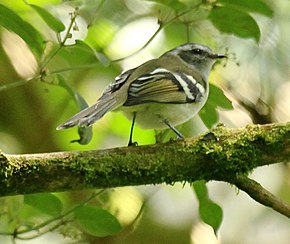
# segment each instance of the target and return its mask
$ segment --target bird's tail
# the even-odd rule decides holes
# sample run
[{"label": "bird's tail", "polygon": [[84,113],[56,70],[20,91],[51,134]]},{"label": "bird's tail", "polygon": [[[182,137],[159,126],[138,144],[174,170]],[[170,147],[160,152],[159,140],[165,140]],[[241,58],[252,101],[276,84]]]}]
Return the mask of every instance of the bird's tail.
[{"label": "bird's tail", "polygon": [[57,127],[57,130],[64,129],[72,127],[77,126],[87,127],[91,125],[96,121],[103,117],[106,113],[113,110],[117,107],[116,105],[116,101],[114,97],[106,97],[108,98],[99,99],[97,103],[81,111]]}]

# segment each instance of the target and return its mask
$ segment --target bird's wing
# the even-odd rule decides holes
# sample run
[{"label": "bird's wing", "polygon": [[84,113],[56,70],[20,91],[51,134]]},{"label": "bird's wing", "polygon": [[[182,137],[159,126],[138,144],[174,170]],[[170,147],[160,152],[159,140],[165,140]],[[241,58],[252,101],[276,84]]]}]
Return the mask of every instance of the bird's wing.
[{"label": "bird's wing", "polygon": [[122,105],[126,106],[130,106],[147,103],[153,102],[160,103],[179,103],[198,102],[201,98],[203,96],[204,90],[203,86],[193,77],[189,75],[182,73],[175,72],[171,72],[163,68],[159,68],[154,70],[147,74],[143,75],[132,81],[129,87],[128,92],[128,96],[126,102]]},{"label": "bird's wing", "polygon": [[[151,69],[150,62],[147,70],[139,76],[134,71],[140,67],[126,71],[117,77],[115,79],[107,88],[95,104],[81,111],[62,124],[57,127],[57,129],[63,129],[72,127],[77,125],[82,126],[89,126],[104,116],[108,112],[113,110],[121,106],[132,106],[141,104],[154,102],[159,103],[179,103],[198,102],[204,94],[204,88],[194,77],[180,72],[171,72],[164,68]],[[123,88],[124,92],[117,92]]]}]

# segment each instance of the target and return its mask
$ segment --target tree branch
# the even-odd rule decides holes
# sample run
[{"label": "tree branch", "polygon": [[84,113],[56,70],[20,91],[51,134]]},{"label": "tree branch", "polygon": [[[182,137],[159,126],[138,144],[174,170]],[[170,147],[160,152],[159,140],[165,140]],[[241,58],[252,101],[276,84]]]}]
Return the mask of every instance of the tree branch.
[{"label": "tree branch", "polygon": [[132,185],[136,185],[183,182],[192,182],[196,180],[216,180],[230,182],[229,179],[233,179],[232,183],[249,193],[254,199],[253,194],[249,192],[245,186],[241,184],[242,180],[237,180],[237,175],[246,175],[256,167],[271,164],[290,161],[290,123],[284,124],[252,125],[243,128],[231,129],[219,126],[214,129],[209,133],[181,141],[134,147],[117,148],[105,150],[74,152],[65,152],[19,155],[9,155],[0,152],[0,196],[44,192],[49,192],[75,190],[82,190],[92,188],[102,188]]},{"label": "tree branch", "polygon": [[290,205],[289,205],[285,202],[281,200],[271,193],[264,188],[257,182],[245,176],[240,175],[233,179],[229,179],[228,182],[235,185],[235,186],[244,191],[251,197],[255,200],[263,205],[271,208],[282,214],[289,218],[290,218]]}]

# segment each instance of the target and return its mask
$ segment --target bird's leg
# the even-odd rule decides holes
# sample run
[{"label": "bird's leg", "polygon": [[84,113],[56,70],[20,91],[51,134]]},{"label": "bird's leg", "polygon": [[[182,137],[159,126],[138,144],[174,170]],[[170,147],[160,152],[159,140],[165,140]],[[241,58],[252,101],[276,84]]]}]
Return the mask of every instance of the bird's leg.
[{"label": "bird's leg", "polygon": [[178,141],[180,139],[184,139],[184,137],[175,127],[170,124],[168,120],[164,120],[163,122],[175,133],[176,133]]},{"label": "bird's leg", "polygon": [[133,115],[132,123],[130,133],[129,139],[128,146],[136,146],[139,144],[136,142],[132,142],[133,133],[134,127],[136,116],[136,112],[134,112]]}]

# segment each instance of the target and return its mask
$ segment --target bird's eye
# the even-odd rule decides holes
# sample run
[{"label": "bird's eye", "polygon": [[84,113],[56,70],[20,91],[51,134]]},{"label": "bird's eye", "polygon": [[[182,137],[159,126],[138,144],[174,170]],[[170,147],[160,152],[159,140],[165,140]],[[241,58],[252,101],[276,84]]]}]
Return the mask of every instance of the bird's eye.
[{"label": "bird's eye", "polygon": [[197,55],[198,55],[202,54],[202,50],[198,48],[194,49],[193,48],[192,52]]}]

